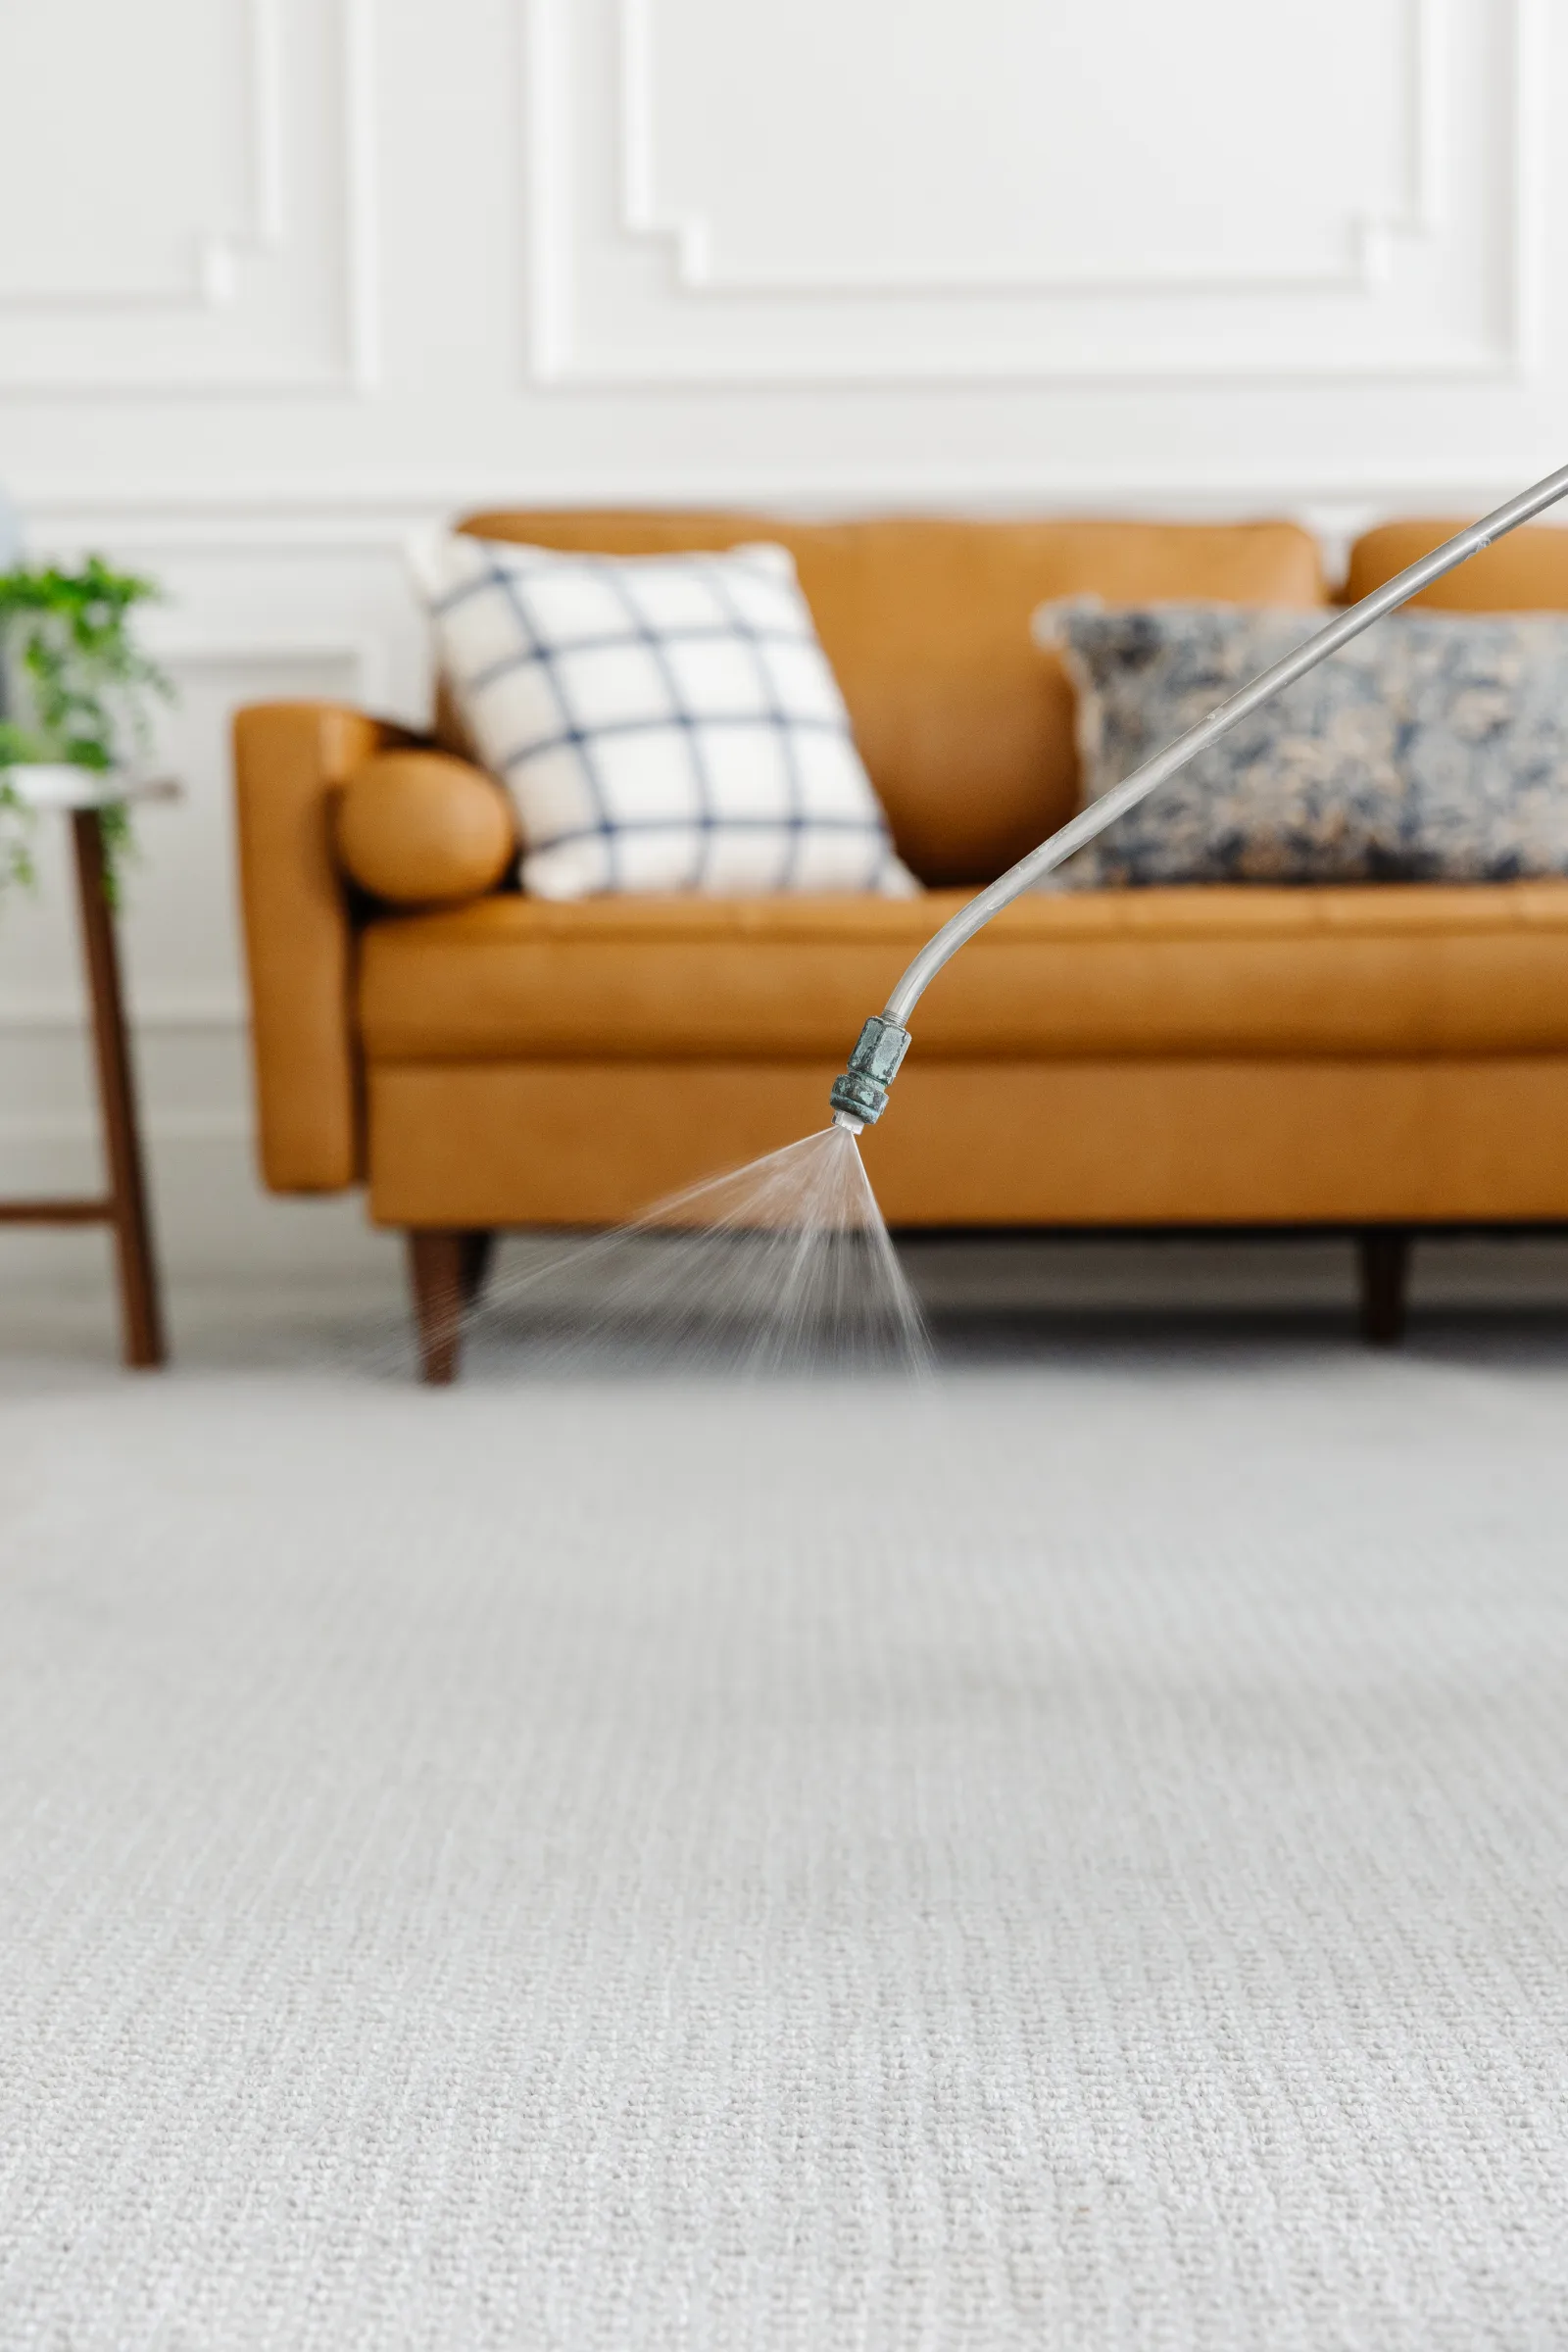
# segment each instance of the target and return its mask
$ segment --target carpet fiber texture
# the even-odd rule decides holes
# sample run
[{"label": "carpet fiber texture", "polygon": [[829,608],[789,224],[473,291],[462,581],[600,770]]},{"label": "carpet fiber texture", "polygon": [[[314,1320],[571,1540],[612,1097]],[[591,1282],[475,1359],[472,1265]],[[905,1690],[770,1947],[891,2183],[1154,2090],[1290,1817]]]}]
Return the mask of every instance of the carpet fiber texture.
[{"label": "carpet fiber texture", "polygon": [[1568,1354],[1538,1343],[1380,1362],[1337,1343],[1231,1338],[1050,1345],[1025,1361],[958,1366],[928,1393],[492,1382],[433,1395],[355,1374],[261,1368],[10,1381],[0,1407],[0,2339],[10,2352],[597,2352],[612,2346],[780,2352],[1561,2352],[1568,2330]]}]

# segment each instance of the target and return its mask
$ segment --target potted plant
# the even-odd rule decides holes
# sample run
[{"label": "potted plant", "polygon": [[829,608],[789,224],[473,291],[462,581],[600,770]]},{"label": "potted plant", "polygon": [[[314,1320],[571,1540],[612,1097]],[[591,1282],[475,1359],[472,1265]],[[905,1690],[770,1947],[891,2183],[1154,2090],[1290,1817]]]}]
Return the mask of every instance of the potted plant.
[{"label": "potted plant", "polygon": [[[160,593],[152,580],[112,569],[100,557],[90,556],[77,569],[21,564],[0,573],[0,899],[11,884],[31,882],[30,809],[13,772],[34,764],[65,763],[105,775],[145,755],[151,738],[151,700],[172,693],[167,677],[137,643],[131,619],[134,609]],[[107,888],[113,898],[130,845],[129,813],[123,802],[109,798],[98,812],[105,846]]]}]

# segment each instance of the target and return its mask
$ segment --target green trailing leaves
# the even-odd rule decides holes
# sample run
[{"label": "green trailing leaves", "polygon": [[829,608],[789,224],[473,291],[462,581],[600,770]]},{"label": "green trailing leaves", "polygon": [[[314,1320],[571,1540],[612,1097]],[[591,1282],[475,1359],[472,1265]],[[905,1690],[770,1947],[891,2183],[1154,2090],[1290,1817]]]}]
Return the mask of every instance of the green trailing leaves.
[{"label": "green trailing leaves", "polygon": [[0,722],[0,900],[9,887],[16,884],[30,887],[35,879],[31,851],[31,813],[21,802],[5,776],[4,762],[21,757],[8,747],[13,730]]},{"label": "green trailing leaves", "polygon": [[[9,715],[0,715],[0,887],[32,880],[29,813],[5,778],[8,767],[29,761],[66,761],[99,773],[145,753],[150,745],[152,702],[172,695],[171,682],[137,643],[131,619],[134,608],[159,596],[154,581],[118,571],[93,555],[76,569],[24,565],[0,574],[0,648]],[[131,844],[128,812],[122,803],[109,803],[101,812],[110,895],[113,899]]]}]

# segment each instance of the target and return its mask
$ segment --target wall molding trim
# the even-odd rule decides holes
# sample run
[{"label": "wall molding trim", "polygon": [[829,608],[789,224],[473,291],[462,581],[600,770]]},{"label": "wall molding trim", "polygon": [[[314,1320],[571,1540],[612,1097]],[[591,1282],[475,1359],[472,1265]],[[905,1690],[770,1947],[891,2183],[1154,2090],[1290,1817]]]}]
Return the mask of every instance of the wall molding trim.
[{"label": "wall molding trim", "polygon": [[389,686],[385,645],[368,631],[332,628],[279,631],[263,627],[239,633],[231,625],[220,633],[177,626],[148,633],[149,650],[171,669],[210,668],[223,670],[339,662],[350,670],[354,682],[351,690],[356,704],[378,709]]},{"label": "wall molding trim", "polygon": [[[243,1109],[228,1110],[190,1111],[157,1110],[143,1115],[140,1122],[145,1139],[151,1143],[249,1143],[254,1125]],[[0,1149],[65,1145],[101,1149],[102,1139],[100,1123],[89,1113],[34,1113],[22,1118],[0,1117]]]},{"label": "wall molding trim", "polygon": [[1102,268],[1022,270],[975,266],[945,271],[922,266],[871,274],[854,270],[725,270],[716,263],[712,220],[703,213],[664,211],[658,198],[658,146],[654,66],[658,0],[617,0],[620,225],[629,237],[658,241],[669,248],[676,281],[687,292],[718,296],[857,295],[872,300],[888,295],[1149,293],[1373,291],[1390,277],[1396,241],[1435,235],[1441,217],[1437,163],[1441,145],[1441,79],[1437,15],[1442,0],[1404,0],[1405,98],[1409,113],[1407,183],[1399,203],[1387,215],[1348,213],[1344,220],[1344,255],[1337,270],[1240,269],[1220,254],[1131,271],[1109,271]]},{"label": "wall molding trim", "polygon": [[1507,316],[1494,344],[1473,352],[1309,356],[1171,354],[1087,365],[1049,350],[1046,334],[1006,360],[965,347],[974,340],[952,332],[902,361],[824,355],[822,333],[805,330],[813,304],[880,306],[982,297],[1013,306],[1110,296],[1223,298],[1337,294],[1371,300],[1394,281],[1399,247],[1436,241],[1448,220],[1443,24],[1449,0],[1403,0],[1404,92],[1410,118],[1405,189],[1392,212],[1347,216],[1343,264],[1329,270],[1233,269],[1220,255],[1131,272],[1012,268],[734,270],[719,264],[712,220],[699,211],[664,207],[658,191],[654,49],[659,0],[600,0],[613,8],[615,187],[609,195],[621,244],[663,255],[670,318],[700,306],[716,318],[736,304],[795,305],[796,336],[787,351],[762,351],[738,323],[722,357],[671,349],[586,354],[577,333],[582,258],[576,244],[572,40],[580,36],[583,0],[520,0],[524,80],[528,346],[532,380],[541,387],[779,389],[892,388],[926,382],[1189,385],[1212,381],[1379,384],[1516,381],[1532,362],[1540,304],[1540,153],[1544,127],[1539,56],[1543,0],[1488,0],[1508,15],[1512,125],[1509,166],[1496,191],[1509,247]]},{"label": "wall molding trim", "polygon": [[1321,504],[1495,503],[1563,463],[1560,449],[1512,458],[1490,451],[1443,463],[1302,466],[1291,458],[1227,466],[816,463],[779,466],[663,465],[554,467],[532,479],[496,475],[427,487],[326,491],[306,487],[257,493],[248,486],[220,486],[193,496],[187,484],[106,487],[87,493],[40,491],[21,497],[29,537],[40,548],[57,538],[84,545],[99,529],[112,530],[125,545],[218,557],[233,554],[400,554],[407,533],[420,525],[477,509],[662,505],[776,505],[831,515],[892,509],[940,513],[956,504],[995,514],[1141,512],[1151,503],[1196,513],[1267,503],[1271,509]]},{"label": "wall molding trim", "polygon": [[[379,310],[374,66],[373,45],[376,0],[330,0],[336,16],[336,49],[342,98],[336,114],[343,186],[339,231],[342,253],[342,365],[288,374],[173,369],[157,375],[122,371],[113,366],[27,375],[0,375],[0,400],[224,398],[270,399],[368,394],[379,381]],[[282,255],[287,243],[283,73],[285,42],[280,0],[244,0],[248,69],[247,175],[251,184],[249,220],[239,230],[192,229],[189,282],[172,289],[0,293],[0,312],[139,318],[179,311],[212,314],[235,307],[246,263]]]},{"label": "wall molding trim", "polygon": [[[130,1007],[136,1031],[172,1035],[243,1032],[249,1024],[244,1002],[233,994],[136,992]],[[84,1033],[90,1014],[85,999],[52,996],[0,1003],[0,1036],[49,1036],[61,1033]]]},{"label": "wall molding trim", "polygon": [[248,84],[245,128],[247,176],[250,183],[249,219],[243,227],[219,230],[193,225],[188,234],[188,273],[183,283],[167,286],[0,291],[0,310],[49,312],[157,311],[174,309],[212,310],[233,302],[239,267],[249,255],[277,252],[284,234],[281,48],[282,31],[278,0],[244,0]]}]

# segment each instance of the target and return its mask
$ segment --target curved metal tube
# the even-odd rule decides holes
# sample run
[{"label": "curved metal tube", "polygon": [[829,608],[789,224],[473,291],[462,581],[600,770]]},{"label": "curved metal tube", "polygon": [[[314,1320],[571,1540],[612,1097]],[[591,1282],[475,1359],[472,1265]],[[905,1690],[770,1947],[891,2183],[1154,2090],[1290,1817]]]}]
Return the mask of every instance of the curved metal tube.
[{"label": "curved metal tube", "polygon": [[1202,721],[1094,803],[964,905],[930,939],[906,968],[888,1000],[882,1020],[902,1030],[923,991],[956,952],[1007,904],[1100,834],[1256,709],[1434,580],[1568,494],[1567,465],[1525,491],[1367,596],[1219,707]]}]

